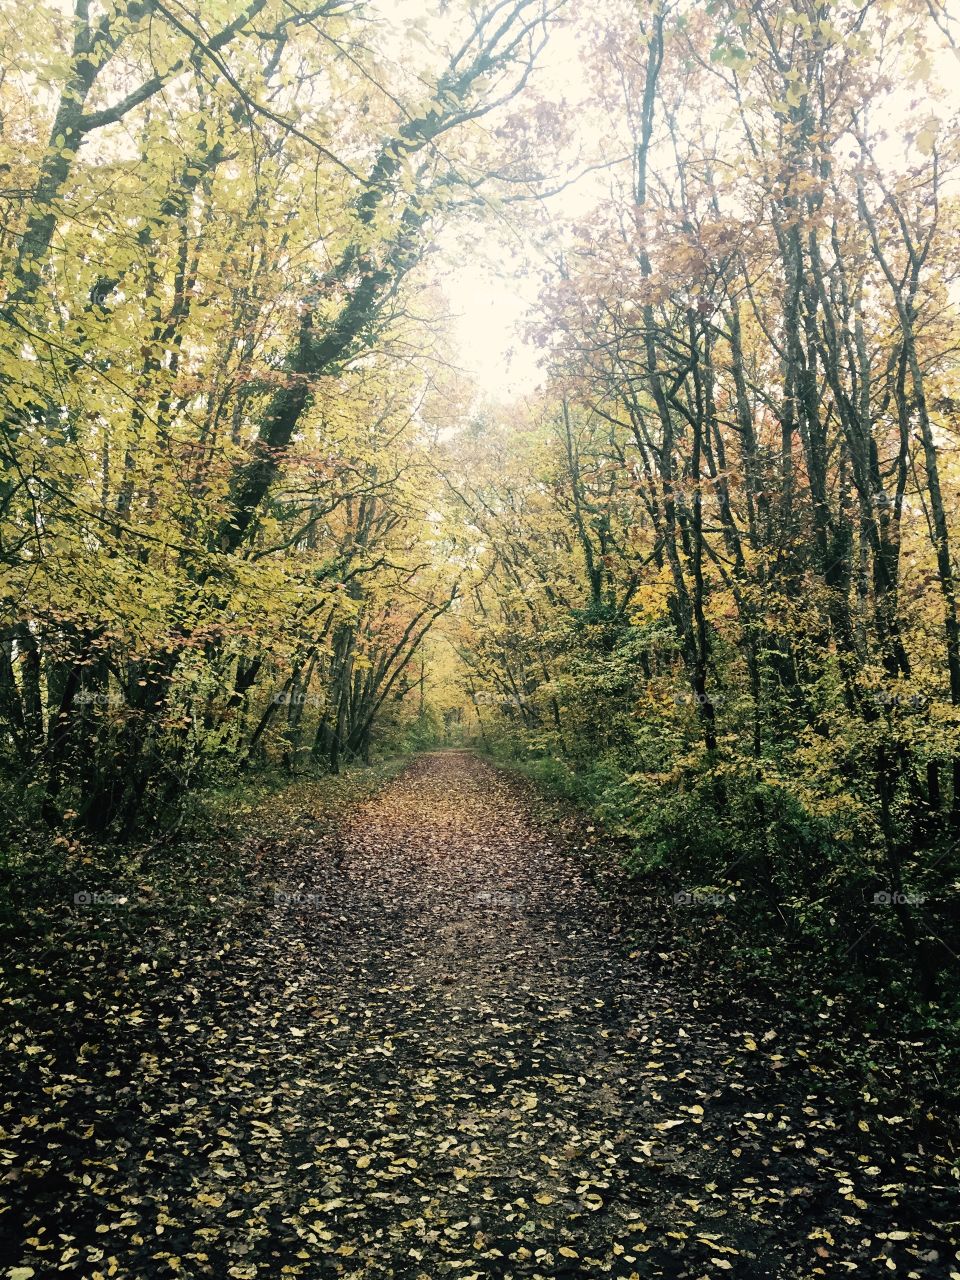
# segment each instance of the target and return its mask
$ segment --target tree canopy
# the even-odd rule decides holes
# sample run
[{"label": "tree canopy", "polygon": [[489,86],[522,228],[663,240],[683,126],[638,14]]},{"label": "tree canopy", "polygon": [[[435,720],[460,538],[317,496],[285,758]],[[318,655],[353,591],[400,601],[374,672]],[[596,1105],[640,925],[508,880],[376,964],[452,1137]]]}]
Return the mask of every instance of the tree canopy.
[{"label": "tree canopy", "polygon": [[[862,3],[612,0],[596,9],[557,0],[383,6],[340,0],[302,7],[276,0],[198,5],[41,4],[27,30],[5,21],[2,58],[0,392],[2,399],[0,754],[4,778],[46,822],[120,831],[159,817],[193,785],[257,766],[338,768],[378,748],[458,738],[576,775],[645,866],[666,860],[707,885],[739,866],[765,883],[769,912],[804,936],[841,913],[850,937],[869,929],[871,894],[892,896],[885,946],[902,948],[925,991],[948,960],[950,852],[960,821],[960,605],[957,582],[957,21],[939,0],[866,0]],[[526,339],[541,352],[540,383],[510,397],[470,382],[453,338],[439,247],[454,228],[461,251],[518,256],[542,283]],[[579,82],[568,86],[551,49],[572,40]],[[925,914],[910,899],[940,895]]]}]

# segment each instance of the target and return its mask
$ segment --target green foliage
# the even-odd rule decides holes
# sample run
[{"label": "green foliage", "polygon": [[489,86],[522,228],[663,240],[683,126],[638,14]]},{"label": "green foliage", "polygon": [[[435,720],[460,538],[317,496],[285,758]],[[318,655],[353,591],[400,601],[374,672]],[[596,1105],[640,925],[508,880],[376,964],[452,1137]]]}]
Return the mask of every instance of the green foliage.
[{"label": "green foliage", "polygon": [[458,4],[436,33],[411,16],[371,27],[359,7],[330,0],[302,18],[275,0],[255,0],[245,20],[230,4],[175,15],[138,5],[64,17],[57,3],[41,4],[33,22],[2,29],[5,74],[0,85],[0,171],[4,172],[0,337],[0,778],[35,784],[43,817],[106,834],[148,827],[196,785],[252,765],[298,770],[367,758],[425,636],[457,596],[462,567],[452,560],[432,448],[460,392],[436,333],[437,300],[419,268],[434,235],[480,192],[525,180],[535,138],[510,126],[510,100],[526,82],[539,47],[530,18],[539,0],[523,0],[495,23]]}]

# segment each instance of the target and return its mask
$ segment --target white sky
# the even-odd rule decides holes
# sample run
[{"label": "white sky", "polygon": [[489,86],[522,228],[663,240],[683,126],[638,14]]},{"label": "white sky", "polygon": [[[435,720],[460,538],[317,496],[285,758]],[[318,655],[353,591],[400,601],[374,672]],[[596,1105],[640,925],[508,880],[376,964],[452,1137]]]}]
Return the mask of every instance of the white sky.
[{"label": "white sky", "polygon": [[500,401],[513,400],[535,389],[541,380],[537,349],[523,338],[528,316],[535,306],[540,278],[529,273],[516,276],[507,274],[504,261],[498,262],[496,244],[480,246],[481,251],[464,258],[448,273],[444,273],[442,284],[454,317],[453,336],[460,366],[478,382],[480,396]]},{"label": "white sky", "polygon": [[[538,349],[524,334],[536,310],[544,262],[525,229],[527,216],[522,208],[506,209],[499,227],[455,229],[441,238],[441,283],[454,318],[453,335],[461,367],[478,381],[480,398],[507,403],[531,392],[542,382]],[[539,59],[533,86],[544,96],[575,108],[589,95],[579,43],[572,23],[564,22],[554,26],[549,42]],[[588,176],[546,201],[546,209],[563,207],[565,215],[586,214],[598,200],[601,188]],[[585,126],[581,114],[578,142],[596,151],[597,130]]]}]

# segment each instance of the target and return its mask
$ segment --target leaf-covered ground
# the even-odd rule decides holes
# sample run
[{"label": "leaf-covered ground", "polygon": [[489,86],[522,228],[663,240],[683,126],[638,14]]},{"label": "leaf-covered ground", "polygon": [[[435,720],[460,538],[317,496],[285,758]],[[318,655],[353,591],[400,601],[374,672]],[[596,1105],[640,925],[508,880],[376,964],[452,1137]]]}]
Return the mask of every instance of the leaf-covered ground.
[{"label": "leaf-covered ground", "polygon": [[[812,1071],[809,1056],[767,1012],[735,1025],[700,1008],[695,974],[670,987],[654,954],[620,925],[524,787],[467,753],[425,755],[338,824],[301,812],[251,895],[197,926],[174,917],[137,934],[134,902],[77,904],[72,942],[50,959],[21,957],[20,982],[8,997],[2,1155],[4,1265],[13,1280],[59,1274],[85,1277],[459,1277],[768,1277],[957,1275],[956,1202],[947,1164],[912,1139],[890,1145],[901,1119],[865,1099],[862,1109],[836,1104]],[[117,945],[101,942],[108,914]]]}]

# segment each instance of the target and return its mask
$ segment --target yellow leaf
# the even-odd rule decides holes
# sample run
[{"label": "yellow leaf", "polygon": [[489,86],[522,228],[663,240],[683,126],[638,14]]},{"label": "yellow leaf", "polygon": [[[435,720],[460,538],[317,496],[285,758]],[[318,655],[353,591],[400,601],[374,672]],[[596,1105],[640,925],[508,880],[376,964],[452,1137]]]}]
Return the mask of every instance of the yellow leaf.
[{"label": "yellow leaf", "polygon": [[916,135],[916,143],[919,151],[924,155],[929,155],[932,153],[936,139],[936,135],[934,131],[930,129],[925,129]]}]

